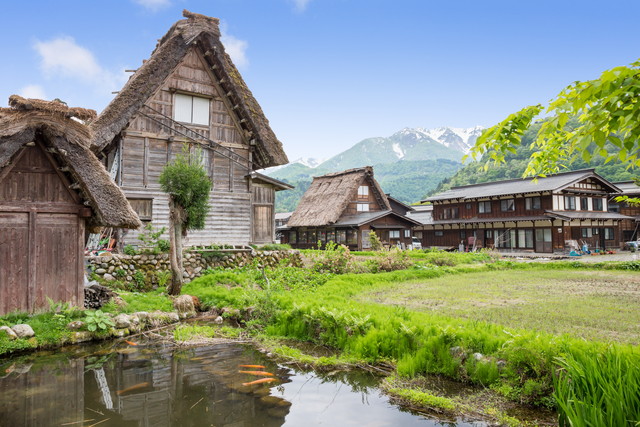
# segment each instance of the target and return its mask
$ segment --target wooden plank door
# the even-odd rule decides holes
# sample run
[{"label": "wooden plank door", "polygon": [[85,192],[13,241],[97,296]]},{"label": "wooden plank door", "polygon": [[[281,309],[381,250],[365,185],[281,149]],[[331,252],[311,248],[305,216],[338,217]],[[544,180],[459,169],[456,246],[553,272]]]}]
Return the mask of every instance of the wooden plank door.
[{"label": "wooden plank door", "polygon": [[29,257],[29,213],[17,212],[0,212],[0,315],[17,310],[28,311]]},{"label": "wooden plank door", "polygon": [[273,206],[262,205],[264,206],[254,206],[253,218],[254,222],[253,233],[254,231],[253,241],[257,243],[272,243],[274,234]]}]

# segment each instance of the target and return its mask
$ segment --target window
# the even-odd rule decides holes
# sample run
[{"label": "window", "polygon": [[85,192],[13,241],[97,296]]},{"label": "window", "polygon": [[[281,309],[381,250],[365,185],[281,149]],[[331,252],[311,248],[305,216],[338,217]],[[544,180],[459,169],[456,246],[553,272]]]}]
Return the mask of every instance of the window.
[{"label": "window", "polygon": [[358,244],[357,243],[357,230],[347,230],[346,232],[346,236],[347,244],[354,245]]},{"label": "window", "polygon": [[504,200],[501,200],[501,211],[505,212],[510,211],[515,211],[515,200],[513,199],[508,199]]},{"label": "window", "polygon": [[489,201],[482,201],[478,203],[478,209],[479,213],[490,213],[491,211],[491,202]]},{"label": "window", "polygon": [[299,243],[307,243],[307,232],[305,231],[303,231],[299,233]]},{"label": "window", "polygon": [[390,230],[389,233],[389,237],[390,239],[394,238],[396,239],[400,238],[400,231],[398,230]]},{"label": "window", "polygon": [[358,191],[358,198],[367,197],[369,193],[369,187],[367,186],[359,186]]},{"label": "window", "polygon": [[565,210],[576,210],[576,200],[575,196],[565,196],[564,199],[565,206]]},{"label": "window", "polygon": [[485,230],[485,239],[492,239],[493,237],[493,230]]},{"label": "window", "polygon": [[346,230],[337,230],[336,232],[337,242],[335,243],[341,244],[345,244],[346,242]]},{"label": "window", "polygon": [[297,242],[296,237],[296,231],[290,231],[289,234],[289,243],[295,243]]},{"label": "window", "polygon": [[137,213],[140,220],[143,221],[152,221],[152,205],[153,199],[128,199],[129,202],[133,210]]},{"label": "window", "polygon": [[414,237],[416,237],[420,239],[422,239],[423,235],[422,231],[415,231],[414,233]]},{"label": "window", "polygon": [[209,125],[209,99],[201,97],[188,95],[177,93],[174,98],[174,118],[176,121],[207,126]]},{"label": "window", "polygon": [[360,212],[368,212],[369,210],[369,204],[367,203],[358,203],[357,206],[357,211]]},{"label": "window", "polygon": [[596,211],[602,211],[603,209],[603,202],[602,198],[593,198],[592,200],[593,206],[593,210]]},{"label": "window", "polygon": [[582,228],[581,231],[581,237],[585,238],[589,238],[593,236],[593,232],[592,228]]},{"label": "window", "polygon": [[322,230],[318,231],[318,240],[323,242],[324,243],[327,241],[326,238],[327,237],[326,232],[325,230]]},{"label": "window", "polygon": [[536,210],[541,209],[541,201],[540,197],[529,197],[525,199],[525,209],[528,210]]},{"label": "window", "polygon": [[467,210],[470,210],[472,208],[472,204],[470,203],[466,203],[466,205],[465,205]]},{"label": "window", "polygon": [[434,232],[434,236],[438,237],[442,237],[443,235],[443,231],[439,230],[435,231]]},{"label": "window", "polygon": [[589,210],[588,207],[588,198],[580,198],[580,208],[582,211],[586,211]]},{"label": "window", "polygon": [[406,238],[410,238],[411,236],[411,230],[405,229],[404,232],[404,237]]},{"label": "window", "polygon": [[457,207],[454,207],[450,208],[445,208],[444,211],[444,219],[452,219],[459,218],[459,208]]},{"label": "window", "polygon": [[459,238],[464,240],[466,237],[466,230],[460,230],[459,234]]},{"label": "window", "polygon": [[518,247],[521,248],[533,248],[533,230],[531,229],[519,229],[518,232]]},{"label": "window", "polygon": [[614,212],[619,213],[620,211],[620,204],[616,203],[609,203],[608,206],[608,211],[610,212]]},{"label": "window", "polygon": [[604,228],[605,241],[606,240],[614,240],[614,229],[612,228]]}]

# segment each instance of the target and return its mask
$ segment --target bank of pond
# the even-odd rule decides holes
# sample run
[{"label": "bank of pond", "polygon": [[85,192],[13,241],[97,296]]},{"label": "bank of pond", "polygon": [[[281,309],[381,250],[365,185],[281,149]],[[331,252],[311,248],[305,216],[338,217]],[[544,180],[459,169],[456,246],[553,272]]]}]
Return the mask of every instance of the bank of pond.
[{"label": "bank of pond", "polygon": [[[331,350],[332,356],[314,357],[276,345],[272,350],[274,357],[284,357],[311,366],[352,366],[383,367],[388,377],[380,387],[388,394],[409,407],[434,410],[449,417],[479,410],[478,418],[509,425],[517,425],[518,417],[505,412],[503,403],[481,407],[469,400],[451,396],[423,382],[424,377],[446,378],[486,390],[500,402],[509,401],[540,409],[541,417],[529,423],[547,423],[549,416],[547,410],[556,410],[559,425],[635,425],[640,419],[640,351],[632,339],[626,343],[585,339],[571,334],[556,335],[540,330],[510,326],[433,310],[417,310],[385,299],[384,292],[390,288],[448,278],[453,283],[464,276],[485,272],[515,271],[524,276],[536,271],[557,271],[560,278],[564,271],[583,271],[586,278],[607,271],[634,271],[640,267],[637,263],[608,263],[593,267],[571,262],[530,264],[472,259],[472,263],[447,266],[429,264],[415,265],[409,269],[377,274],[337,274],[306,268],[283,267],[267,271],[248,267],[232,271],[212,271],[186,285],[182,293],[197,297],[201,310],[208,312],[208,316],[235,322],[243,327],[243,331],[259,342],[287,339]],[[168,298],[157,291],[147,294],[121,293],[126,305],[109,304],[104,310],[108,312],[133,312],[171,305]],[[638,303],[638,286],[633,282],[622,287],[625,291],[616,300]],[[0,337],[0,349],[16,349],[4,337]],[[19,319],[15,315],[2,318],[3,325]],[[612,295],[603,295],[602,300],[611,300]],[[589,294],[590,302],[598,300]]]}]

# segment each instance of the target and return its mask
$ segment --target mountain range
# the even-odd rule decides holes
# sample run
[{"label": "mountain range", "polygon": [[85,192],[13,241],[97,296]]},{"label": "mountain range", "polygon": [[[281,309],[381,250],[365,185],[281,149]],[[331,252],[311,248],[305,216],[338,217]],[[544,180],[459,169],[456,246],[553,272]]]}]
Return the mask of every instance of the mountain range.
[{"label": "mountain range", "polygon": [[299,159],[285,166],[266,170],[266,174],[295,186],[294,190],[278,192],[276,199],[276,208],[278,212],[292,211],[312,181],[312,177],[353,168],[370,165],[374,167],[375,176],[385,192],[406,203],[415,202],[430,192],[444,179],[454,175],[461,166],[461,159],[475,143],[483,128],[477,126],[472,128],[458,128],[442,127],[433,129],[417,128],[405,128],[388,137],[373,137],[360,141],[350,148],[324,161],[313,159]]}]

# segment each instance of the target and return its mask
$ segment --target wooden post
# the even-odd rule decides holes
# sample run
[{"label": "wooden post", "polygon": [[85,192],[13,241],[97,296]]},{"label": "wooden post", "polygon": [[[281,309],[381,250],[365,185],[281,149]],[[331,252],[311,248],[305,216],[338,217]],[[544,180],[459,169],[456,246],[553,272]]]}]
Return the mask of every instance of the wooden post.
[{"label": "wooden post", "polygon": [[182,246],[183,235],[182,231],[184,215],[182,207],[177,205],[170,194],[169,199],[170,220],[169,223],[170,249],[170,264],[172,272],[172,281],[167,290],[169,295],[179,295],[182,287],[183,281]]}]

